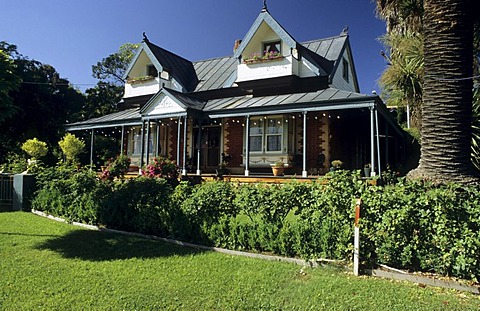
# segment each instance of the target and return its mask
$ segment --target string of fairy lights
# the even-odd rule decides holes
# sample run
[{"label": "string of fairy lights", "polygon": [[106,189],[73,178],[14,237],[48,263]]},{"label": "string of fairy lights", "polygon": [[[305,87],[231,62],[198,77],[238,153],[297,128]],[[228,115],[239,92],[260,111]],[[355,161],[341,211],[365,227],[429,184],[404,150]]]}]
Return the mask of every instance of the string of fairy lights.
[{"label": "string of fairy lights", "polygon": [[[251,117],[250,126],[253,127],[264,125],[264,122],[273,123],[279,126],[285,125],[292,121],[299,120],[299,122],[303,122],[303,115],[301,114],[297,115],[293,114],[292,115],[270,116],[265,116]],[[245,128],[246,122],[245,123],[246,117],[236,117],[238,118],[211,119],[206,122],[202,123],[202,126],[216,126],[240,124]],[[160,119],[150,122],[150,129],[154,129],[156,126],[169,127],[177,127],[179,121],[181,126],[184,122],[173,117],[168,119]],[[122,126],[116,126],[112,129],[95,129],[95,135],[101,135],[105,137],[118,137],[122,132]],[[320,118],[337,119],[341,119],[340,114],[322,113],[313,117],[316,121]],[[132,132],[142,131],[144,129],[140,126],[130,126],[124,128],[124,133],[129,134]],[[306,119],[310,119],[309,115]],[[92,130],[84,130],[89,132]]]}]

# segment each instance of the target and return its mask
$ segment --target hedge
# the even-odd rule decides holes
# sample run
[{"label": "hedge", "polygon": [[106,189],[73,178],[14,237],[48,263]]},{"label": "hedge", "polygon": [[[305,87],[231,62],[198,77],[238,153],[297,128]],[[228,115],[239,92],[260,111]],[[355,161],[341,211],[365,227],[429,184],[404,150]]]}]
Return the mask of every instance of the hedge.
[{"label": "hedge", "polygon": [[413,271],[424,271],[475,280],[480,280],[480,192],[477,187],[466,187],[453,184],[441,185],[399,179],[398,183],[381,186],[371,185],[360,178],[359,172],[335,171],[311,183],[290,182],[283,184],[240,184],[221,181],[207,182],[193,186],[185,182],[175,185],[162,179],[142,177],[130,180],[100,181],[94,173],[61,167],[47,170],[39,176],[40,187],[33,201],[33,208],[72,220],[102,225],[112,228],[156,235],[225,248],[308,258],[352,259],[354,203],[356,198],[362,198],[361,233],[361,255],[364,265],[384,264]]}]

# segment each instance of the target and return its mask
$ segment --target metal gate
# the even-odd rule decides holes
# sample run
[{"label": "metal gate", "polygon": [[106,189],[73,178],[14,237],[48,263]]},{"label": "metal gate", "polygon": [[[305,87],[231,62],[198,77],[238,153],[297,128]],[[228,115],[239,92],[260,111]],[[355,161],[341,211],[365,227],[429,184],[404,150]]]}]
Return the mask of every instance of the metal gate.
[{"label": "metal gate", "polygon": [[14,189],[13,184],[14,175],[12,174],[7,174],[1,173],[0,176],[0,212],[5,211],[13,211],[13,193]]}]

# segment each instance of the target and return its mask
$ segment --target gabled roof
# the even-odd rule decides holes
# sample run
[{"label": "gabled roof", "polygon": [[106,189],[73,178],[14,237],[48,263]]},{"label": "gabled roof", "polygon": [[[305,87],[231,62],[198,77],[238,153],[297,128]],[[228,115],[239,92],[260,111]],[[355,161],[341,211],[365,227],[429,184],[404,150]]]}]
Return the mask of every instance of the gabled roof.
[{"label": "gabled roof", "polygon": [[192,62],[158,46],[152,43],[147,39],[143,40],[137,52],[126,71],[123,78],[126,79],[128,74],[131,70],[142,52],[143,51],[146,53],[152,62],[159,71],[165,70],[186,89],[187,93],[194,90],[198,82],[195,70],[193,66]]},{"label": "gabled roof", "polygon": [[172,109],[165,109],[168,110],[165,114],[174,114],[174,115],[183,113],[189,110],[197,110],[199,111],[203,109],[205,105],[205,102],[192,97],[186,94],[167,88],[163,88],[153,96],[150,99],[140,111],[140,114],[144,115],[148,114],[154,110],[162,102],[162,98],[169,98],[176,104],[176,108]]},{"label": "gabled roof", "polygon": [[[223,88],[231,87],[236,79],[237,60],[233,57],[226,57],[216,58],[194,62],[193,64],[199,81],[194,92],[206,91]],[[326,74],[332,75],[341,56],[345,48],[347,41],[347,36],[342,35],[334,37],[309,41],[298,45],[301,54],[309,61],[323,69]]]},{"label": "gabled roof", "polygon": [[282,41],[292,48],[296,48],[297,44],[296,40],[269,14],[268,10],[262,10],[262,11],[257,18],[245,36],[241,43],[237,49],[234,53],[233,57],[238,58],[243,52],[246,47],[254,36],[257,31],[260,27],[263,21],[279,36]]},{"label": "gabled roof", "polygon": [[195,62],[194,66],[199,82],[196,87],[195,92],[231,87],[236,78],[237,61],[231,57],[224,57],[222,58],[217,58]]}]

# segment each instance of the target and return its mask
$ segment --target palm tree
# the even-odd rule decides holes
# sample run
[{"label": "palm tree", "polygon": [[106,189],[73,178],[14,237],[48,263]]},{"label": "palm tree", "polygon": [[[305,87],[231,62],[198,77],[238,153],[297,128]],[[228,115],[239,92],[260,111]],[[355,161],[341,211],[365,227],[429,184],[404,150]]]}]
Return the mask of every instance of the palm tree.
[{"label": "palm tree", "polygon": [[404,34],[408,33],[417,34],[421,33],[422,29],[423,5],[423,0],[376,0],[376,8],[377,16],[386,21],[387,33]]},{"label": "palm tree", "polygon": [[424,0],[424,63],[425,77],[423,94],[421,138],[422,137],[420,162],[418,168],[409,173],[409,177],[417,177],[442,182],[454,181],[465,183],[478,182],[477,174],[472,164],[470,157],[472,133],[473,57],[473,32],[476,15],[478,11],[474,6],[474,0]]},{"label": "palm tree", "polygon": [[382,96],[386,98],[387,104],[391,106],[403,107],[407,106],[411,112],[411,116],[407,123],[407,127],[411,120],[413,127],[419,129],[421,124],[421,107],[423,87],[423,35],[410,33],[402,35],[393,32],[382,37],[383,44],[389,48],[389,55],[382,53],[388,62],[388,66],[382,74],[380,78],[379,83],[382,89]]}]

